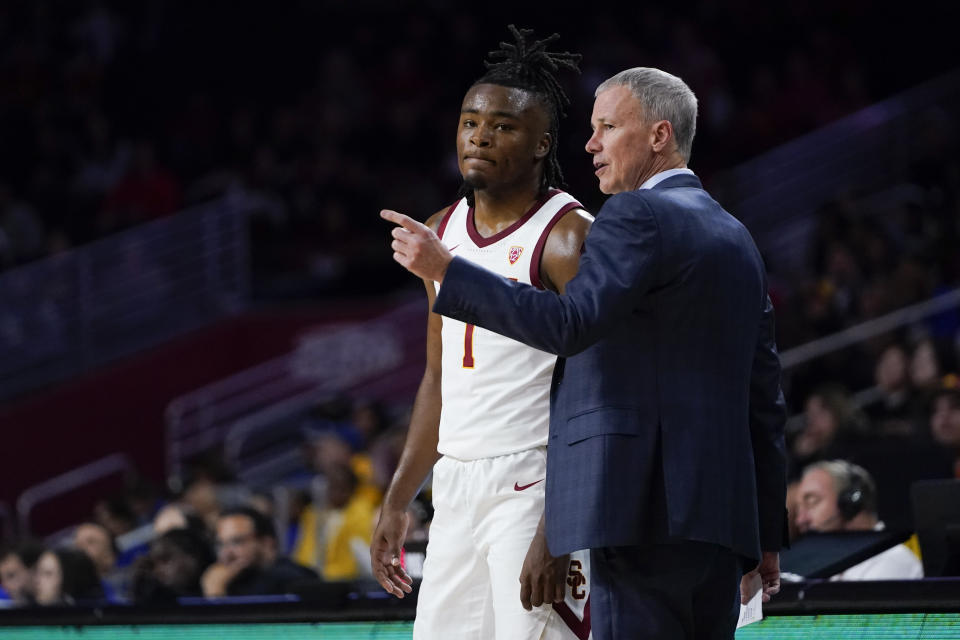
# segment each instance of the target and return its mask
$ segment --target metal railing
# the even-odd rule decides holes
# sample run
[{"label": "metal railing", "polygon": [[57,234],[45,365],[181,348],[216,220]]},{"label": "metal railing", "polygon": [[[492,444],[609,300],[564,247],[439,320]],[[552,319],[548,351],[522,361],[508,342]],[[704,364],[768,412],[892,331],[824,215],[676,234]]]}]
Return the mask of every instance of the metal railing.
[{"label": "metal railing", "polygon": [[[382,316],[362,323],[324,326],[302,337],[297,349],[174,399],[166,408],[166,466],[170,487],[179,488],[187,459],[213,447],[223,445],[225,462],[239,469],[248,448],[274,449],[253,465],[282,468],[290,456],[289,449],[302,436],[296,425],[271,430],[274,426],[295,420],[320,402],[361,385],[367,397],[378,397],[383,390],[396,384],[396,375],[419,375],[423,371],[407,372],[407,353],[422,353],[424,337],[421,331],[411,331],[407,327],[424,325],[424,302],[419,299],[403,304]],[[256,447],[248,446],[256,439]]]},{"label": "metal railing", "polygon": [[134,466],[127,454],[115,453],[107,456],[34,485],[22,492],[17,500],[16,506],[20,535],[27,535],[31,532],[30,519],[32,511],[40,504],[74,491],[84,486],[114,475],[130,473],[134,470]]},{"label": "metal railing", "polygon": [[860,323],[838,332],[812,341],[785,351],[781,355],[781,366],[786,370],[827,354],[838,351],[858,343],[948,310],[960,308],[960,287],[928,300],[896,310],[883,316]]},{"label": "metal railing", "polygon": [[58,381],[120,357],[156,345],[172,337],[246,307],[249,288],[249,255],[245,217],[240,209],[222,200],[184,210],[175,216],[148,223],[79,248],[0,274],[0,400]]},{"label": "metal railing", "polygon": [[16,529],[13,515],[7,503],[0,500],[0,540],[10,541],[14,539],[16,534]]},{"label": "metal railing", "polygon": [[[883,316],[866,321],[785,351],[780,354],[781,365],[785,373],[798,366],[900,328],[953,309],[960,309],[960,287],[922,302],[893,311]],[[881,391],[876,387],[868,387],[851,395],[850,402],[853,407],[861,408],[881,397]],[[804,412],[791,415],[787,420],[786,429],[789,434],[802,430],[804,423]]]}]

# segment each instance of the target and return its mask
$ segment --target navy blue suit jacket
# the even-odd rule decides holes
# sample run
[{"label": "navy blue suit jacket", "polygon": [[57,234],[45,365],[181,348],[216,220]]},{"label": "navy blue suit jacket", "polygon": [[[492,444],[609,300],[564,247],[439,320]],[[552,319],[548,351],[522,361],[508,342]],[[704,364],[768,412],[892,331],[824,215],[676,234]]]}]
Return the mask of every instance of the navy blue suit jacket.
[{"label": "navy blue suit jacket", "polygon": [[485,328],[559,356],[553,380],[545,508],[548,545],[554,555],[585,548],[644,544],[659,536],[720,544],[751,560],[782,547],[785,516],[785,410],[780,385],[780,365],[775,346],[773,317],[762,260],[748,231],[705,192],[695,175],[683,174],[666,179],[651,189],[614,194],[602,207],[587,238],[579,270],[562,295],[509,281],[458,257],[450,264],[433,309],[438,313]]}]

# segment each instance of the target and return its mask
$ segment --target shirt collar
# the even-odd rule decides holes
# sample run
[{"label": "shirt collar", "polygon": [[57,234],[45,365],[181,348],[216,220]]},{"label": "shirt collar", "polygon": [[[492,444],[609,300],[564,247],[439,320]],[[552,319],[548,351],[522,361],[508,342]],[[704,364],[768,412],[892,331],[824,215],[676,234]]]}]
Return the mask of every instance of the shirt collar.
[{"label": "shirt collar", "polygon": [[642,184],[638,189],[651,189],[662,181],[674,176],[684,174],[695,175],[693,171],[688,168],[675,168],[660,172],[651,177]]}]

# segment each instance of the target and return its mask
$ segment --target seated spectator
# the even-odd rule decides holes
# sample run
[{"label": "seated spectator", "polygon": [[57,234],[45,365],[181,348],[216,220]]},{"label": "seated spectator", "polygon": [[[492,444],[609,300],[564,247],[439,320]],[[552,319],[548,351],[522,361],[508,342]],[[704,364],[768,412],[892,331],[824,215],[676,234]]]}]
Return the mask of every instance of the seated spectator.
[{"label": "seated spectator", "polygon": [[[881,531],[886,527],[877,517],[877,495],[874,481],[868,472],[861,467],[843,460],[833,460],[814,463],[805,469],[800,483],[797,519],[797,526],[801,534],[811,532],[862,531]],[[923,578],[922,562],[906,545],[900,544],[866,560],[831,578],[833,580],[901,580]]]},{"label": "seated spectator", "polygon": [[273,499],[269,494],[261,492],[257,493],[256,492],[249,495],[246,501],[247,506],[251,507],[272,520],[275,516],[275,504]]},{"label": "seated spectator", "polygon": [[157,537],[171,530],[180,529],[189,529],[203,537],[207,537],[207,530],[203,520],[193,513],[188,506],[177,503],[170,503],[159,509],[154,517],[152,524],[154,536]]},{"label": "seated spectator", "polygon": [[907,350],[902,344],[895,342],[883,349],[876,363],[874,377],[878,398],[863,408],[872,425],[872,432],[882,436],[895,435],[909,436],[915,434],[916,405],[912,391]]},{"label": "seated spectator", "polygon": [[23,543],[17,547],[3,552],[0,556],[0,584],[14,605],[21,606],[30,604],[33,600],[34,577],[37,560],[43,552],[43,547],[35,543]]},{"label": "seated spectator", "polygon": [[182,501],[189,511],[197,515],[209,530],[214,530],[220,513],[221,505],[217,492],[218,482],[209,477],[201,476],[192,481],[186,488],[182,497]]},{"label": "seated spectator", "polygon": [[341,466],[349,466],[359,482],[357,491],[364,494],[366,499],[378,505],[382,497],[382,491],[376,483],[375,472],[372,459],[369,453],[364,450],[356,450],[343,435],[332,431],[318,433],[311,442],[311,456],[310,465],[319,475],[328,476],[331,469]]},{"label": "seated spectator", "polygon": [[317,578],[317,574],[312,570],[279,556],[277,538],[272,522],[261,513],[249,507],[239,507],[224,511],[217,520],[216,531],[217,561],[204,572],[201,581],[205,597],[217,597],[227,595],[258,595],[286,593],[290,585],[306,579]]},{"label": "seated spectator", "polygon": [[867,427],[865,418],[851,403],[846,392],[841,387],[834,385],[825,385],[813,392],[807,399],[805,405],[803,429],[792,440],[790,446],[792,457],[791,477],[797,477],[799,471],[814,461],[839,457],[845,457],[851,444],[863,436]]},{"label": "seated spectator", "polygon": [[947,449],[955,456],[954,467],[954,476],[960,478],[960,376],[952,373],[943,378],[940,386],[936,391],[933,397],[930,421],[930,431],[935,442]]},{"label": "seated spectator", "polygon": [[136,517],[138,527],[150,522],[155,514],[164,503],[160,492],[154,484],[143,476],[140,472],[134,472],[125,482],[125,500]]},{"label": "seated spectator", "polygon": [[170,529],[155,539],[151,545],[149,553],[138,566],[134,581],[133,594],[136,603],[174,603],[178,597],[202,596],[201,577],[209,566],[215,562],[215,557],[212,549],[202,535],[194,530],[184,527]]},{"label": "seated spectator", "polygon": [[929,337],[923,337],[916,342],[911,351],[909,372],[911,383],[914,388],[920,390],[932,390],[938,387],[944,371],[944,361],[948,359],[949,349],[940,350],[933,339]]},{"label": "seated spectator", "polygon": [[75,604],[79,602],[103,600],[104,594],[101,582],[93,563],[87,555],[81,551],[73,549],[57,549],[45,551],[38,559],[35,571],[34,589],[36,603],[45,606],[59,606]]},{"label": "seated spectator", "polygon": [[374,464],[369,449],[386,427],[388,421],[386,410],[379,402],[359,402],[350,408],[348,399],[341,398],[315,407],[302,429],[309,440],[309,466],[318,473],[325,475],[332,466],[343,463],[348,464],[359,479],[360,491],[368,493],[371,500],[378,502],[383,494],[375,476]]},{"label": "seated spectator", "polygon": [[74,532],[73,543],[76,548],[84,552],[93,562],[102,581],[106,598],[110,601],[123,601],[129,597],[130,589],[130,573],[129,568],[121,568],[116,565],[119,554],[115,538],[107,528],[97,523],[87,522],[78,526]]},{"label": "seated spectator", "polygon": [[137,528],[137,516],[124,498],[116,496],[111,498],[98,501],[94,506],[94,521],[104,527],[114,538],[119,537]]},{"label": "seated spectator", "polygon": [[373,401],[357,402],[354,406],[351,413],[351,421],[357,433],[362,437],[362,449],[369,449],[370,444],[388,427],[389,421],[386,409],[382,403]]},{"label": "seated spectator", "polygon": [[378,498],[363,490],[357,476],[347,464],[333,464],[326,472],[326,504],[319,507],[312,505],[303,510],[300,521],[299,535],[292,555],[298,562],[318,567],[325,581],[346,580],[372,575],[369,566],[369,546],[371,541]]}]

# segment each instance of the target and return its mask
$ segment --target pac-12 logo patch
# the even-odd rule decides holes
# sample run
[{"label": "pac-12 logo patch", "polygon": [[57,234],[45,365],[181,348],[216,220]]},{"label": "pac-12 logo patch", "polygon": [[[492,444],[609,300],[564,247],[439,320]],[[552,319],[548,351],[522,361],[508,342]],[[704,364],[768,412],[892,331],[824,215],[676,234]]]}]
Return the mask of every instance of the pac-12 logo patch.
[{"label": "pac-12 logo patch", "polygon": [[519,246],[511,246],[509,252],[508,258],[511,265],[517,262],[521,256],[523,252],[523,247]]}]

